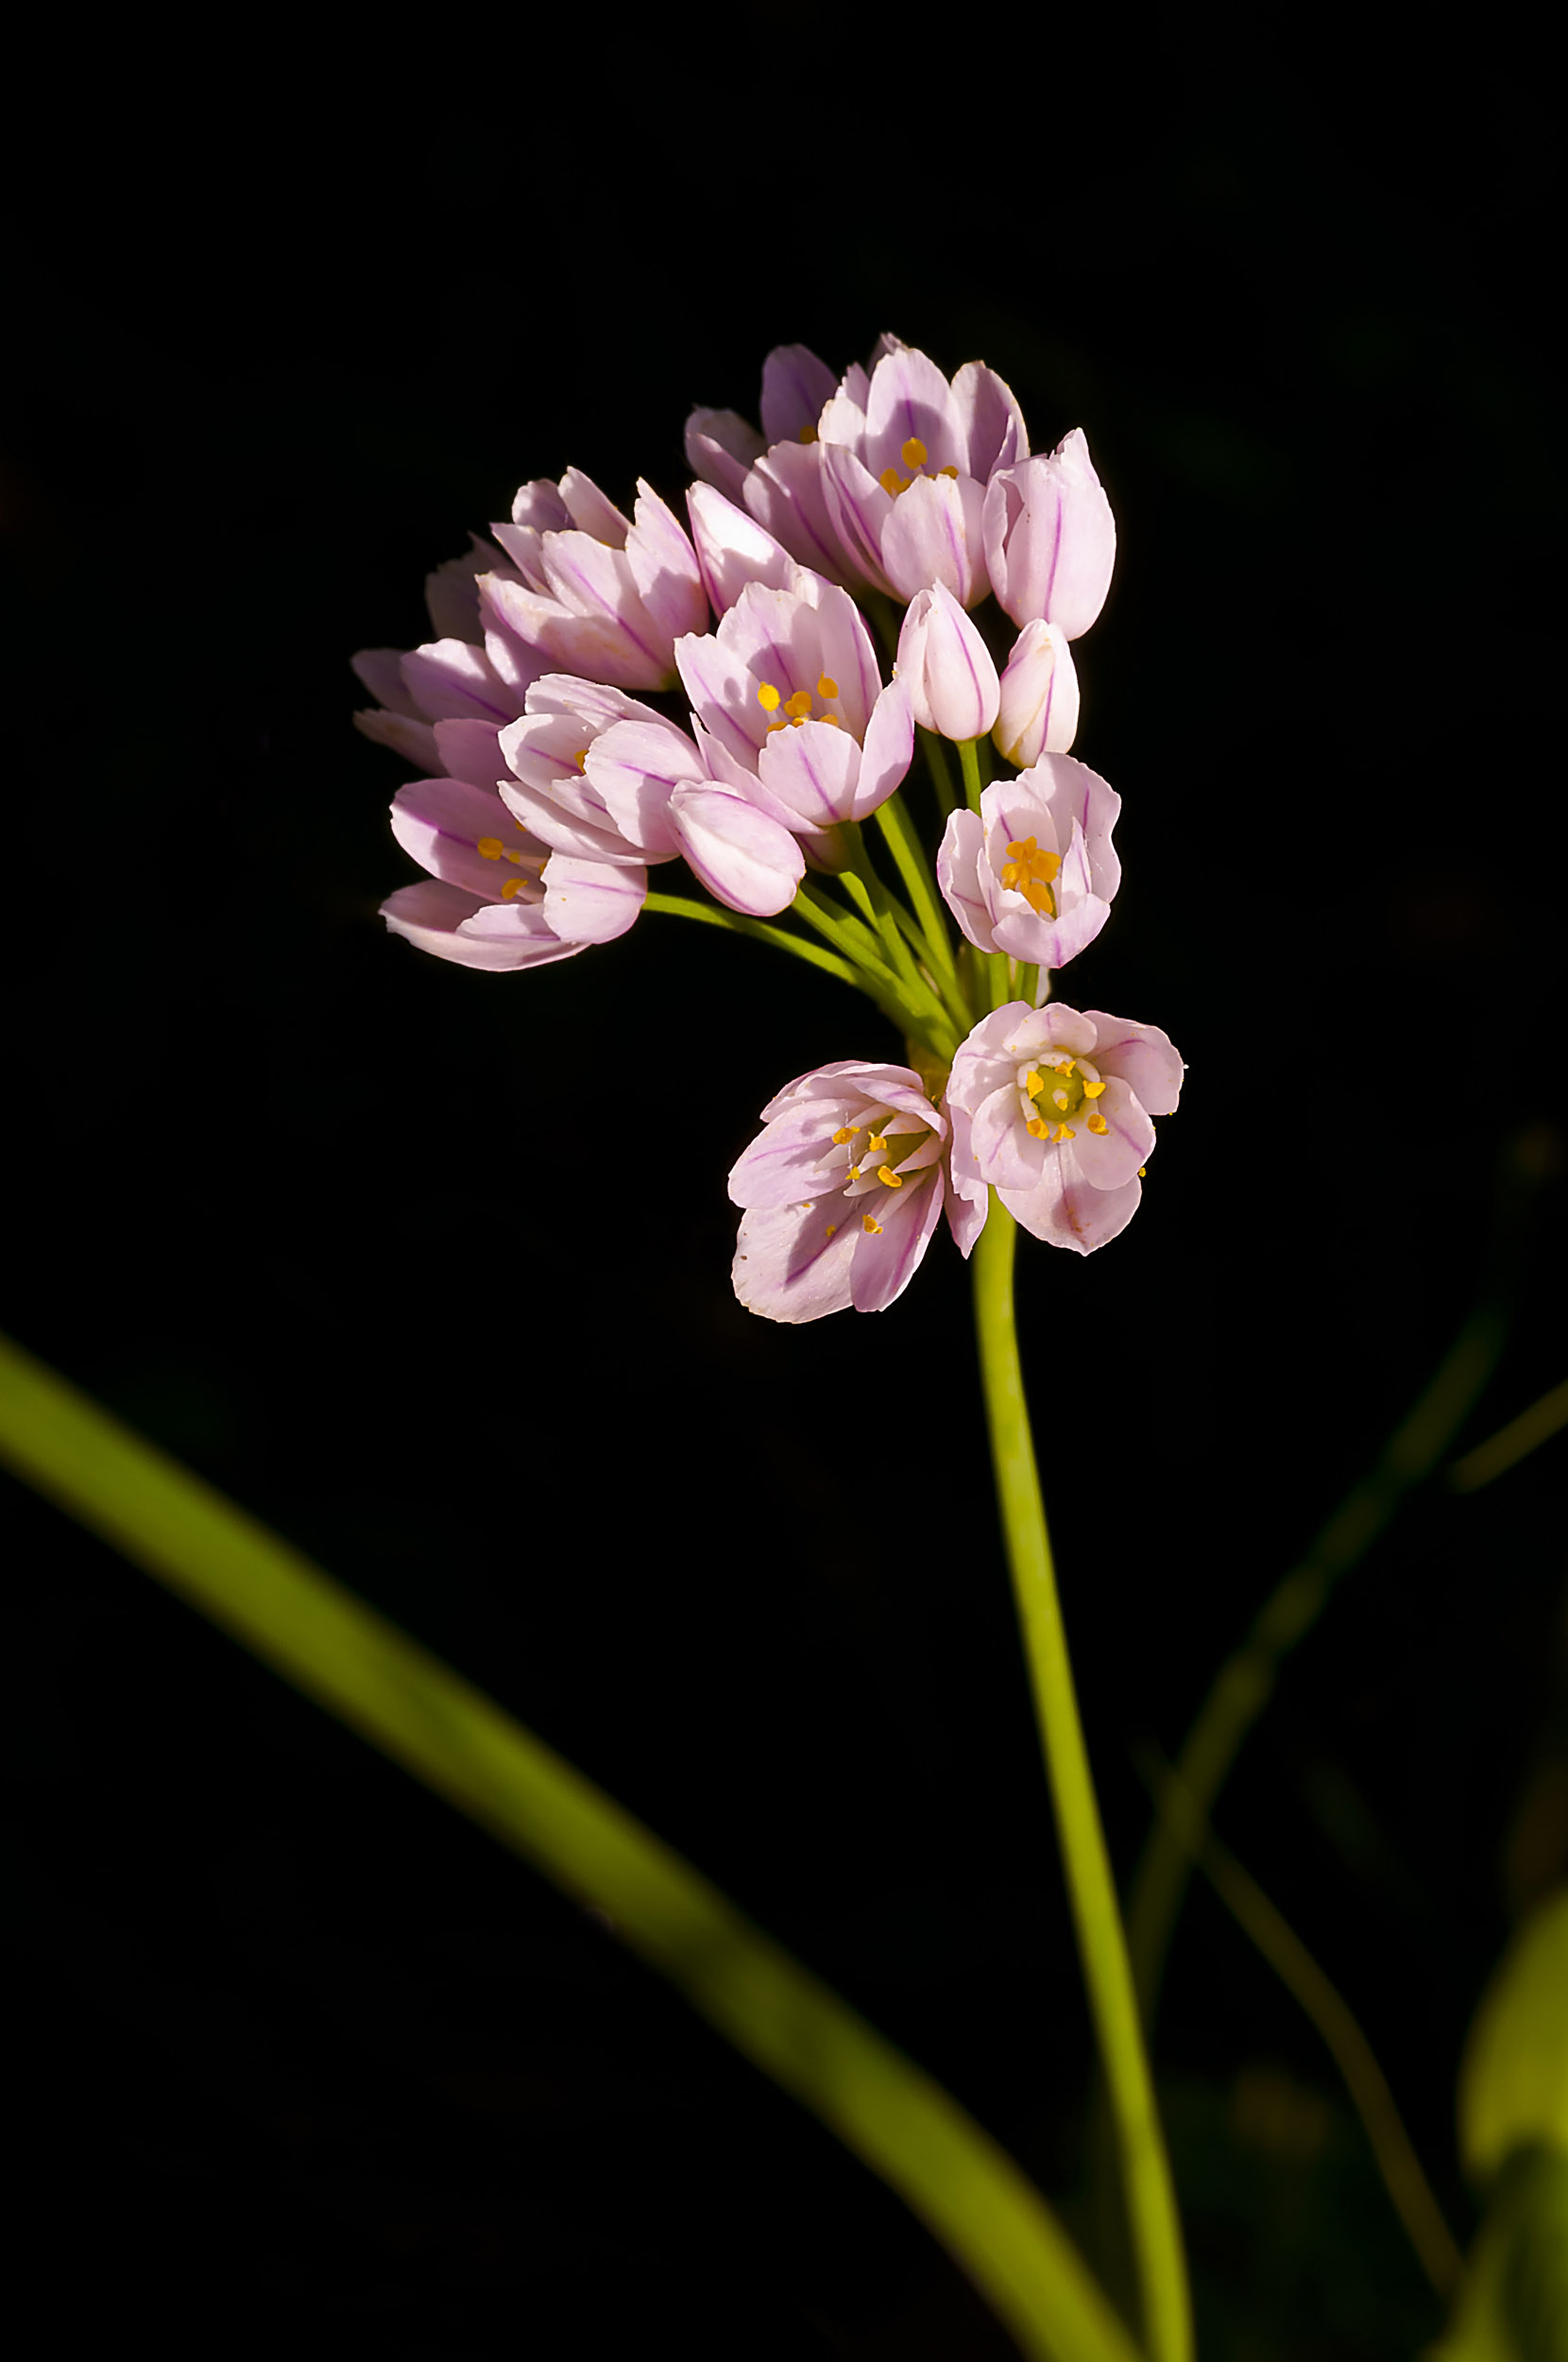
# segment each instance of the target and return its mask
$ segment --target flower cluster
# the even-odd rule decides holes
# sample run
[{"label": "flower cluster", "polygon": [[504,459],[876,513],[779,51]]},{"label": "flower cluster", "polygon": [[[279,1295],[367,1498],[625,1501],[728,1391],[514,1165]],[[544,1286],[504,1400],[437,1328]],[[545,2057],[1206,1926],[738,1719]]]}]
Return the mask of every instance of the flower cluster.
[{"label": "flower cluster", "polygon": [[[743,1304],[782,1322],[886,1308],[903,1292],[942,1217],[968,1256],[996,1197],[1034,1236],[1085,1253],[1118,1233],[1137,1205],[1155,1117],[1176,1107],[1183,1065],[1164,1033],[1050,999],[1050,978],[1104,928],[1121,872],[1111,840],[1120,797],[1071,752],[1081,707],[1072,646],[1101,612],[1115,562],[1115,521],[1081,431],[1032,455],[1018,402],[997,373],[975,361],[948,380],[927,355],[884,336],[867,367],[834,374],[804,346],[777,348],[763,367],[759,430],[731,410],[694,410],[687,424],[687,523],[642,481],[630,519],[580,471],[522,486],[506,521],[426,581],[434,638],[414,650],[364,652],[354,669],[378,703],[357,724],[421,772],[393,798],[394,834],[427,874],[383,904],[386,924],[428,951],[474,967],[515,968],[560,960],[623,933],[649,909],[755,933],[865,991],[905,1036],[910,1065],[838,1061],[799,1078],[771,1100],[728,1184],[742,1215],[733,1282]],[[680,860],[710,899],[649,892],[649,868]],[[933,873],[912,766],[919,746],[940,830]],[[875,862],[862,825],[875,818],[884,859]],[[985,741],[1003,767],[981,778]]]}]

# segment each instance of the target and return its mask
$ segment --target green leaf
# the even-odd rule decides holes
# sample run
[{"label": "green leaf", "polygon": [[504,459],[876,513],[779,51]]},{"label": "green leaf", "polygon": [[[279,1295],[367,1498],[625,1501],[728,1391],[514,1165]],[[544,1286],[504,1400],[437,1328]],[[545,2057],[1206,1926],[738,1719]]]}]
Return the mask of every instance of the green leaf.
[{"label": "green leaf", "polygon": [[1458,2102],[1460,2147],[1467,2171],[1479,2186],[1490,2182],[1515,2150],[1542,2144],[1568,2156],[1568,1888],[1540,1904],[1518,1930],[1485,1992],[1473,2023],[1460,2070]]},{"label": "green leaf", "polygon": [[1133,2343],[1055,2217],[1014,2164],[946,2092],[743,1916],[693,1868],[486,1696],[219,1494],[113,1420],[20,1349],[0,1338],[0,1460],[255,1652],[256,1655],[573,1894],[604,1910],[619,1932],[739,2049],[811,2111],[911,2205],[968,2272],[1031,2362],[1139,2362]]}]

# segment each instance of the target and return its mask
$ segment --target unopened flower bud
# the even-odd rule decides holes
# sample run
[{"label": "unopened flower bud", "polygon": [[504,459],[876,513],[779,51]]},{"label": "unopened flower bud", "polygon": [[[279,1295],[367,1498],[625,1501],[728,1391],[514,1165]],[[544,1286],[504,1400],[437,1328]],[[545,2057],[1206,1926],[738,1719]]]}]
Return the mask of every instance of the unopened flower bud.
[{"label": "unopened flower bud", "polygon": [[1035,763],[1043,753],[1065,753],[1070,748],[1077,729],[1080,701],[1079,685],[1069,644],[1060,626],[1035,619],[1023,626],[1000,680],[1000,702],[992,739],[1004,758],[1024,769]]},{"label": "unopened flower bud", "polygon": [[939,582],[920,591],[910,604],[900,634],[895,676],[908,685],[914,719],[919,725],[956,742],[988,734],[997,719],[1000,686],[996,667],[979,631],[949,590]]}]

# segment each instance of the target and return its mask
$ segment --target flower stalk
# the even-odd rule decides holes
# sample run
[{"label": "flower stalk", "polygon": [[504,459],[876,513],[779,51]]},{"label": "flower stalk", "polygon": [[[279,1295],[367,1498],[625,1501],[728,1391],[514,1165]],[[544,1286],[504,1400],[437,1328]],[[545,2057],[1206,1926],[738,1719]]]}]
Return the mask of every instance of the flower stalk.
[{"label": "flower stalk", "polygon": [[1143,2043],[1127,1946],[1081,1723],[1059,1600],[1017,1346],[1013,1281],[1016,1224],[993,1190],[989,1216],[972,1252],[977,1337],[997,1494],[1077,1938],[1115,2132],[1138,2282],[1144,2347],[1153,2362],[1191,2362],[1193,2348],[1190,2300],[1172,2179]]}]

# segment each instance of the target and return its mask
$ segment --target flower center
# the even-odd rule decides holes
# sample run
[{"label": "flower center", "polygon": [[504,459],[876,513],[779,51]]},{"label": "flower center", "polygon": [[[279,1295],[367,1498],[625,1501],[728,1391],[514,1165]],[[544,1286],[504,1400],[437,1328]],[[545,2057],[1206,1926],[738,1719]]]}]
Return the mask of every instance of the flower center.
[{"label": "flower center", "polygon": [[[768,734],[798,726],[808,719],[816,719],[835,727],[842,727],[841,716],[826,710],[828,703],[838,699],[840,692],[837,681],[824,672],[818,678],[814,695],[810,690],[798,690],[786,698],[776,685],[764,681],[758,687],[757,700],[773,718],[768,723]],[[823,710],[815,710],[817,699],[822,701]]]},{"label": "flower center", "polygon": [[1007,844],[1007,858],[999,879],[1003,888],[1020,892],[1038,915],[1055,917],[1056,906],[1051,888],[1062,867],[1058,854],[1039,847],[1034,835]]},{"label": "flower center", "polygon": [[1076,1137],[1076,1122],[1083,1122],[1091,1133],[1102,1136],[1110,1127],[1097,1104],[1106,1086],[1089,1062],[1065,1054],[1054,1063],[1026,1064],[1017,1070],[1017,1087],[1026,1130],[1034,1138],[1058,1144]]},{"label": "flower center", "polygon": [[[905,474],[892,465],[882,471],[878,480],[884,489],[894,497],[907,489],[917,474],[927,472],[928,448],[920,437],[912,436],[901,445],[900,455],[910,473]],[[959,473],[958,467],[950,465],[929,471],[932,475],[942,475],[957,480]]]},{"label": "flower center", "polygon": [[537,888],[543,862],[539,857],[531,856],[520,847],[506,846],[501,838],[486,836],[475,841],[475,848],[486,861],[504,862],[526,871],[524,875],[507,879],[500,884],[498,899],[506,902],[521,895],[532,899],[533,890]]},{"label": "flower center", "polygon": [[[891,1128],[902,1120],[892,1111],[872,1105],[833,1131],[829,1145],[846,1149],[844,1196],[853,1199],[903,1188],[905,1177],[894,1168],[919,1146],[921,1127],[912,1133]],[[878,1234],[883,1226],[872,1209],[861,1214],[861,1227],[869,1234]],[[839,1225],[829,1225],[828,1236]]]}]

